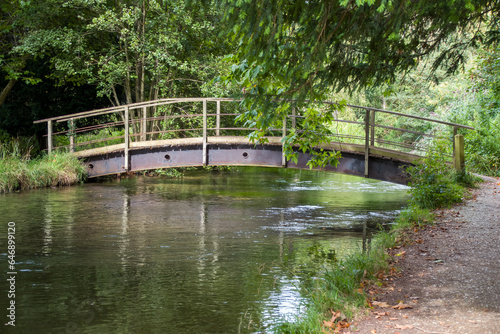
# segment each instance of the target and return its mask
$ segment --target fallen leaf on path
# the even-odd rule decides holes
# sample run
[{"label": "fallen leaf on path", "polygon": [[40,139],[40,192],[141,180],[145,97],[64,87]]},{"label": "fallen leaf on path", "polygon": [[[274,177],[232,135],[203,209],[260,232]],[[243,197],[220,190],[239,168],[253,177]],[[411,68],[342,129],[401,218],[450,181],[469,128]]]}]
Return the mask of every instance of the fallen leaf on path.
[{"label": "fallen leaf on path", "polygon": [[341,321],[337,324],[342,328],[349,328],[350,326],[352,324],[346,321]]},{"label": "fallen leaf on path", "polygon": [[376,306],[383,307],[381,308],[386,308],[391,307],[388,303],[384,302],[373,301],[372,304]]},{"label": "fallen leaf on path", "polygon": [[386,312],[385,312],[372,312],[375,314],[379,316],[385,316],[390,314]]},{"label": "fallen leaf on path", "polygon": [[413,306],[400,302],[400,303],[392,307],[394,309],[404,309],[413,308]]},{"label": "fallen leaf on path", "polygon": [[393,327],[396,329],[411,329],[415,328],[411,325],[397,325]]},{"label": "fallen leaf on path", "polygon": [[371,330],[370,334],[371,333],[372,334],[376,334],[376,330]]}]

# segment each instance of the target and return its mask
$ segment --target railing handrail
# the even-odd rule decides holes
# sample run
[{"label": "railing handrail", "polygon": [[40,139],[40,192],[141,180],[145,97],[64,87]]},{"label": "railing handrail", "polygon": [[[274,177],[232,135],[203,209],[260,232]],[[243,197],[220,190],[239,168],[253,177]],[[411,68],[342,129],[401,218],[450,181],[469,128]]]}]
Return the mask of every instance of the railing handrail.
[{"label": "railing handrail", "polygon": [[232,98],[169,98],[167,99],[161,99],[122,105],[98,109],[82,112],[64,115],[60,116],[37,120],[32,123],[36,124],[51,121],[66,121],[70,119],[75,119],[85,117],[98,116],[104,114],[121,111],[127,107],[131,110],[145,107],[149,107],[161,105],[166,105],[175,103],[190,102],[202,102],[203,100],[212,101],[238,101]]},{"label": "railing handrail", "polygon": [[[201,98],[171,98],[154,100],[104,108],[71,114],[37,120],[32,123],[37,124],[50,121],[57,121],[57,122],[86,117],[97,116],[104,114],[125,110],[128,105],[129,110],[148,107],[186,102],[202,102],[203,100],[210,101],[239,101],[232,98],[207,98],[203,97]],[[460,124],[448,122],[436,119],[407,114],[383,109],[377,108],[346,104],[347,107],[355,108],[359,109],[385,113],[399,116],[441,124],[449,126],[473,130],[475,129],[472,127]],[[317,103],[330,104],[338,104],[337,102],[329,101],[320,101]]]}]

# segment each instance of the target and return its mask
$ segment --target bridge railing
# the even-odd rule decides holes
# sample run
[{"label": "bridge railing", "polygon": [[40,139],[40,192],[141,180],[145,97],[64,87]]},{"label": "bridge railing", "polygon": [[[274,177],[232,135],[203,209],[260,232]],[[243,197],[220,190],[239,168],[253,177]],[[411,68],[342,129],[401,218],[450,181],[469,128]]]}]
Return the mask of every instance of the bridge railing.
[{"label": "bridge railing", "polygon": [[[47,123],[47,151],[65,150],[82,154],[93,149],[115,146],[124,150],[126,156],[134,142],[150,142],[178,138],[202,138],[204,146],[208,144],[209,137],[236,136],[245,136],[254,130],[236,122],[236,118],[243,112],[238,101],[228,98],[171,98],[119,106],[89,111],[40,120],[33,123]],[[369,154],[382,154],[382,150],[402,153],[416,157],[425,155],[432,138],[441,137],[449,139],[450,147],[450,159],[457,155],[454,138],[460,128],[474,129],[470,127],[434,119],[400,113],[376,108],[348,105],[344,108],[333,108],[336,103],[326,101],[315,104],[325,112],[333,112],[335,120],[331,126],[332,134],[330,140],[332,148],[352,150],[364,153],[367,164]],[[288,116],[281,129],[271,129],[268,134],[271,137],[285,137],[291,128],[301,131],[301,120],[304,116],[302,110],[294,110]]]}]

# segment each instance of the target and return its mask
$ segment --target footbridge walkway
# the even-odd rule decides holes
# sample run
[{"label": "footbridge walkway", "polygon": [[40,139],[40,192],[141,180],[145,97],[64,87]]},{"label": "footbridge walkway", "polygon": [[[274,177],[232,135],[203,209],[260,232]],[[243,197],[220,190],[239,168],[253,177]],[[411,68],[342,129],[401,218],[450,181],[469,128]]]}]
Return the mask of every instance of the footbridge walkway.
[{"label": "footbridge walkway", "polygon": [[[267,143],[254,143],[249,141],[248,134],[255,129],[239,126],[236,119],[242,112],[239,101],[228,98],[170,98],[83,112],[34,121],[47,124],[47,148],[49,153],[58,150],[68,150],[84,161],[89,177],[96,177],[127,172],[179,167],[204,166],[260,166],[298,168],[309,168],[306,164],[310,157],[307,153],[300,153],[297,163],[284,159],[282,139],[293,128],[300,132],[302,112],[294,109],[286,118],[282,128],[269,130]],[[449,162],[459,169],[464,165],[463,136],[457,133],[459,129],[474,129],[467,126],[375,108],[348,105],[339,111],[331,107],[336,103],[325,101],[315,104],[326,112],[333,112],[335,117],[330,142],[317,149],[342,151],[342,157],[337,167],[327,166],[325,170],[405,184],[408,180],[402,167],[412,163],[426,154],[433,137],[445,138],[450,146]]]}]

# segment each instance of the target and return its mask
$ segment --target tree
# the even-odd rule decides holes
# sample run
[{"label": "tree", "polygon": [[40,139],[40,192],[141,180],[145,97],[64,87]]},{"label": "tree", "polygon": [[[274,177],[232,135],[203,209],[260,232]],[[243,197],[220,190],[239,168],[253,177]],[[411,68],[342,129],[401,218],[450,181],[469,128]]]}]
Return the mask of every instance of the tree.
[{"label": "tree", "polygon": [[[253,138],[259,139],[263,137],[267,128],[279,126],[291,108],[303,109],[307,100],[316,101],[323,98],[328,91],[353,90],[394,83],[397,74],[411,70],[424,58],[434,52],[440,52],[432,68],[444,66],[450,73],[458,69],[464,60],[464,50],[483,41],[485,24],[497,24],[491,18],[498,17],[500,9],[498,1],[480,0],[436,1],[384,0],[329,0],[319,1],[274,0],[270,1],[226,1],[226,20],[233,22],[232,36],[239,44],[238,50],[230,59],[233,64],[231,74],[224,78],[226,82],[241,87],[244,102],[249,111],[242,117],[248,124],[260,128]],[[300,136],[293,132],[285,142],[292,143],[299,139],[307,143],[329,137],[328,127],[323,125],[331,121],[330,114],[309,108],[304,115],[305,130]],[[333,152],[329,155],[322,154],[314,159],[313,164],[336,163],[336,156]],[[450,37],[459,34],[467,37],[453,43]]]},{"label": "tree", "polygon": [[19,54],[28,54],[34,56],[45,54],[50,57],[53,68],[53,76],[64,82],[92,83],[98,86],[101,95],[108,96],[114,105],[146,101],[162,95],[199,95],[201,83],[205,80],[205,75],[213,73],[210,68],[216,56],[225,50],[227,43],[216,38],[217,16],[213,15],[212,9],[205,10],[201,7],[192,6],[187,8],[182,1],[160,0],[95,1],[75,0],[48,0],[39,6],[45,12],[50,11],[64,15],[64,19],[53,14],[54,20],[59,21],[59,25],[38,28],[23,39],[23,43],[14,50]]},{"label": "tree", "polygon": [[0,93],[0,106],[4,103],[8,95],[19,80],[23,80],[28,83],[35,83],[39,80],[32,77],[31,73],[24,70],[28,56],[24,55],[16,55],[11,52],[14,47],[18,45],[25,32],[19,13],[20,13],[22,5],[19,1],[0,2],[0,73],[3,77],[0,82],[6,82]]},{"label": "tree", "polygon": [[[165,0],[129,0],[121,1],[99,0],[46,0],[24,2],[17,8],[14,23],[22,29],[23,34],[16,43],[10,46],[9,55],[18,59],[32,59],[38,62],[42,60],[50,65],[50,70],[40,79],[49,80],[59,86],[95,85],[99,97],[106,97],[113,106],[157,99],[166,96],[199,96],[208,91],[206,82],[216,75],[221,56],[230,48],[226,38],[219,38],[216,32],[220,25],[220,18],[215,14],[215,6],[185,5],[183,1]],[[152,116],[156,109],[150,108],[147,112]],[[131,111],[131,119],[137,116]]]}]

